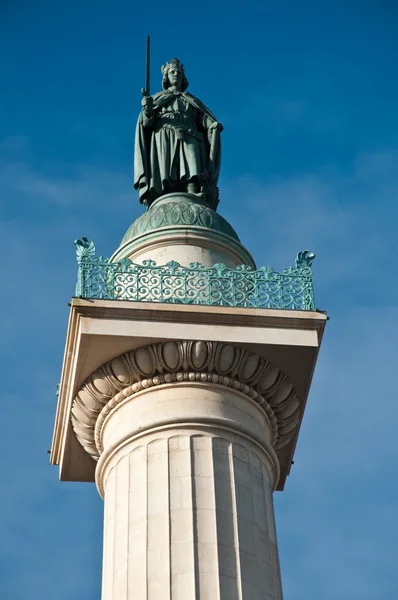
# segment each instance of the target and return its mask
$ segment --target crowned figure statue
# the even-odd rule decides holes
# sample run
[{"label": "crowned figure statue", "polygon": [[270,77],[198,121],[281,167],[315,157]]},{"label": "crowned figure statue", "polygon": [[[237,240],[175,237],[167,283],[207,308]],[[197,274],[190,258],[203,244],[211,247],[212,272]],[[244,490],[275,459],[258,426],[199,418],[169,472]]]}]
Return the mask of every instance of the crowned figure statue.
[{"label": "crowned figure statue", "polygon": [[218,203],[218,181],[221,153],[220,134],[223,128],[210,111],[201,101],[186,91],[188,83],[183,64],[175,57],[169,62],[162,66],[162,90],[151,97],[143,89],[142,109],[138,118],[135,141],[134,186],[139,192],[140,202],[148,207],[159,197],[172,192],[183,192],[195,195],[215,210]]}]

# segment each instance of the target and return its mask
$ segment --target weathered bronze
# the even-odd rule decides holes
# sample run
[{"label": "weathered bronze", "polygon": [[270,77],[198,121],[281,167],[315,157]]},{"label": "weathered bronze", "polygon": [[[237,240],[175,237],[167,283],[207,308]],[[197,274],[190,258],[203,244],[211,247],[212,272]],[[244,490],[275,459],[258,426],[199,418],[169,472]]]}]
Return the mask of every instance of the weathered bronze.
[{"label": "weathered bronze", "polygon": [[146,69],[145,88],[142,88],[141,91],[143,96],[149,96],[150,94],[150,37],[148,34],[147,38],[146,51]]},{"label": "weathered bronze", "polygon": [[177,191],[191,193],[203,199],[209,207],[216,209],[218,202],[218,179],[220,167],[221,151],[220,134],[223,128],[210,111],[201,101],[186,91],[188,84],[183,65],[176,57],[162,67],[162,91],[152,96],[148,95],[149,85],[149,77],[147,76],[146,87],[143,91],[142,107],[137,124],[135,141],[134,178],[134,187],[139,191],[140,202],[149,207],[154,200],[163,195]]}]

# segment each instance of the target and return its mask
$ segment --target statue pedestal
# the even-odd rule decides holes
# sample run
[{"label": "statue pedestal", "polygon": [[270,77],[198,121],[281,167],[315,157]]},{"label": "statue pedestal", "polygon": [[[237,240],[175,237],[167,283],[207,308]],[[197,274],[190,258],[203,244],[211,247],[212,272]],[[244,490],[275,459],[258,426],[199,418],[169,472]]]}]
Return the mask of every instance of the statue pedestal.
[{"label": "statue pedestal", "polygon": [[289,470],[326,318],[324,314],[308,311],[292,311],[73,299],[51,457],[52,464],[60,464],[61,480],[96,481],[105,502],[103,600],[181,600],[281,599],[281,589],[272,498],[273,489],[282,489]]},{"label": "statue pedestal", "polygon": [[222,263],[231,268],[243,264],[255,267],[253,258],[240,242],[236,232],[222,216],[209,207],[196,195],[176,192],[165,195],[153,202],[149,209],[130,226],[125,235],[118,250],[112,255],[112,261],[128,258],[135,262],[141,262],[148,259],[154,260],[159,265],[175,260],[185,266],[198,262],[209,268],[217,263]]}]

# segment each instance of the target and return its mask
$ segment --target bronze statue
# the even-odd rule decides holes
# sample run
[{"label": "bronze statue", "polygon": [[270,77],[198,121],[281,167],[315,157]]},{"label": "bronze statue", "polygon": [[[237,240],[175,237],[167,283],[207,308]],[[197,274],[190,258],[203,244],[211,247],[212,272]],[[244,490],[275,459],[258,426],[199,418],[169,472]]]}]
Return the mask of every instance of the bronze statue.
[{"label": "bronze statue", "polygon": [[193,194],[203,199],[208,206],[215,209],[218,203],[218,181],[221,153],[220,134],[223,128],[206,106],[198,99],[186,91],[188,84],[183,65],[176,57],[162,67],[162,91],[152,96],[149,95],[149,58],[147,58],[147,79],[146,88],[143,92],[142,109],[138,118],[135,141],[134,186],[139,192],[140,202],[149,207],[154,200],[163,195],[173,192],[183,192]]}]

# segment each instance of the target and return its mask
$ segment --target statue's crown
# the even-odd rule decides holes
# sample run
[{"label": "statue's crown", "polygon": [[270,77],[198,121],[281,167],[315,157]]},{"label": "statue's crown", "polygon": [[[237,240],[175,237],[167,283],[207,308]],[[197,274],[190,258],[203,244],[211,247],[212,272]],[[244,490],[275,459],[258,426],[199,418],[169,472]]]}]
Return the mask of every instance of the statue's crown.
[{"label": "statue's crown", "polygon": [[172,58],[169,64],[168,62],[164,65],[162,65],[161,70],[163,76],[167,73],[170,68],[173,67],[177,68],[181,71],[184,72],[184,65],[176,58]]}]

